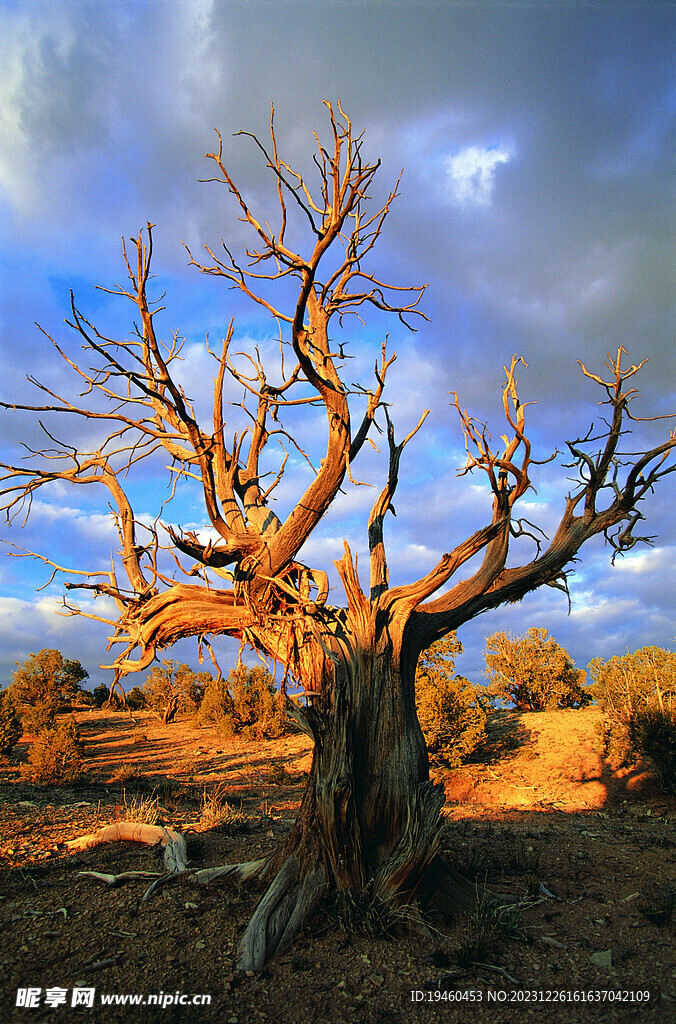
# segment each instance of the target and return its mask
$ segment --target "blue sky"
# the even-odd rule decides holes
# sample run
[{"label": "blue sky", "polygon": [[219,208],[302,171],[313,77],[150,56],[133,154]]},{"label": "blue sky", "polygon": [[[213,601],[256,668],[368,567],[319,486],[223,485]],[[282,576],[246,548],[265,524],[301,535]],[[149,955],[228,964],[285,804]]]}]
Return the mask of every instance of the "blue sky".
[{"label": "blue sky", "polygon": [[[275,325],[222,286],[190,269],[182,244],[242,244],[242,229],[224,191],[197,180],[210,174],[204,156],[222,131],[228,168],[263,214],[275,212],[254,148],[232,135],[241,128],[265,135],[273,102],[281,150],[291,162],[308,163],[313,131],[327,129],[322,100],[340,101],[366,139],[367,153],[383,158],[378,187],[384,192],[404,169],[401,189],[380,245],[377,269],[399,283],[430,282],[422,305],[430,320],[414,335],[376,315],[350,334],[351,376],[366,383],[384,333],[398,354],[387,393],[399,436],[405,436],[428,406],[433,412],[403,457],[396,519],[389,518],[387,537],[392,577],[403,581],[428,570],[451,545],[489,520],[490,502],[483,479],[456,477],[465,454],[449,391],[499,433],[501,367],[519,352],[530,366],[519,375],[540,457],[583,433],[599,414],[596,391],[580,376],[578,357],[598,372],[607,352],[624,345],[633,361],[648,356],[637,414],[676,410],[674,345],[674,17],[671,3],[451,2],[282,2],[7,0],[0,2],[0,388],[4,401],[36,401],[26,374],[67,387],[67,376],[35,321],[74,353],[78,344],[63,325],[71,286],[83,311],[108,333],[127,336],[132,318],[123,301],[94,290],[123,281],[120,240],[154,221],[157,286],[167,291],[161,328],[187,338],[183,380],[204,407],[214,373],[203,350],[204,337],[220,338],[234,315],[238,340],[272,347]],[[459,670],[480,682],[484,638],[499,628],[518,633],[545,625],[583,668],[591,658],[674,641],[675,488],[669,481],[643,508],[655,547],[636,549],[610,568],[610,550],[600,541],[583,550],[571,581],[572,614],[563,595],[548,589],[463,627]],[[40,564],[0,555],[0,682],[7,683],[15,662],[48,645],[82,661],[95,682],[106,680],[106,626],[57,615],[61,590]],[[2,527],[2,538],[76,568],[104,568],[115,539],[102,497],[59,487],[42,491],[26,526]],[[364,554],[372,487],[349,488],[314,536],[304,556],[326,565],[341,554],[343,537]],[[561,512],[568,477],[559,460],[538,472],[527,516],[549,531]],[[23,414],[0,413],[3,460],[16,462],[19,443],[37,440],[36,426]],[[133,485],[138,514],[154,519],[167,492],[159,472]],[[206,518],[195,496],[185,492],[171,509],[170,521],[199,528]],[[282,512],[306,478],[302,460],[292,461],[277,498]],[[380,486],[385,468],[373,452],[365,461],[359,477]],[[664,422],[640,429],[636,442],[666,435]],[[169,655],[196,663],[194,645],[183,643]],[[234,648],[221,644],[221,661],[227,666]]]}]

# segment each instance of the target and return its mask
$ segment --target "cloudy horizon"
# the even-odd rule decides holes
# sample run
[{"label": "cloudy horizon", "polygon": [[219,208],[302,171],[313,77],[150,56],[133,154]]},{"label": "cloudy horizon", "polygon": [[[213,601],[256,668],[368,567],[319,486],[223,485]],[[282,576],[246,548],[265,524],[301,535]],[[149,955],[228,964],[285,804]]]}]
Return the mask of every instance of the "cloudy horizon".
[{"label": "cloudy horizon", "polygon": [[[399,438],[406,435],[427,407],[433,412],[404,453],[399,488],[386,536],[392,576],[402,581],[421,575],[450,547],[490,519],[490,495],[480,477],[456,477],[466,457],[451,392],[499,437],[502,369],[517,352],[529,365],[518,372],[538,457],[544,459],[600,421],[599,397],[576,363],[600,373],[607,353],[624,346],[633,362],[649,359],[640,376],[636,414],[664,415],[676,409],[674,342],[674,17],[669,3],[402,2],[185,0],[94,2],[90,0],[0,0],[0,221],[5,242],[0,260],[0,400],[37,403],[27,374],[66,390],[68,371],[35,322],[75,354],[78,339],[64,327],[72,287],[80,308],[106,333],[124,337],[133,325],[127,303],[95,288],[123,283],[121,241],[153,222],[157,292],[166,291],[161,324],[166,338],[176,329],[186,340],[183,380],[198,404],[206,406],[213,373],[203,339],[220,339],[234,315],[237,342],[275,351],[275,325],[232,292],[189,267],[184,242],[197,254],[203,244],[240,246],[245,234],[224,188],[199,181],[212,174],[205,158],[222,132],[225,162],[263,217],[274,217],[274,189],[243,130],[265,137],[273,103],[280,151],[292,164],[309,165],[316,131],[326,139],[325,99],[343,104],[371,157],[382,159],[373,196],[385,195],[403,171],[399,192],[373,260],[380,276],[399,284],[428,284],[415,334],[379,314],[347,329],[350,379],[366,385],[385,332],[396,356],[386,392]],[[675,527],[673,477],[644,503],[640,534],[656,539],[610,564],[612,550],[599,539],[582,548],[571,579],[571,599],[548,587],[462,627],[458,671],[481,683],[484,638],[500,628],[520,635],[533,625],[547,628],[584,669],[589,661],[651,644],[673,648]],[[56,615],[63,589],[47,568],[9,548],[0,557],[0,686],[9,683],[14,664],[43,647],[56,647],[88,668],[92,683],[108,682],[105,624]],[[40,489],[26,527],[3,525],[0,538],[73,568],[104,569],[117,537],[103,498],[61,485]],[[368,509],[383,480],[383,462],[370,452],[357,468],[373,487],[347,487],[303,553],[329,567],[346,538],[366,565]],[[550,534],[563,510],[569,474],[562,456],[533,474],[536,489],[523,513]],[[21,445],[38,443],[38,427],[24,414],[0,410],[3,462],[17,462]],[[134,484],[135,512],[152,523],[168,495],[159,473]],[[204,530],[206,515],[188,494],[166,509],[166,521]],[[276,497],[285,510],[310,472],[301,458],[292,459]],[[664,437],[670,427],[665,420],[637,426],[631,444]],[[196,665],[196,644],[184,641],[164,655]],[[236,657],[236,643],[221,644],[223,669]],[[74,423],[70,437],[86,438],[91,427]],[[535,550],[525,542],[520,556],[529,561]]]}]

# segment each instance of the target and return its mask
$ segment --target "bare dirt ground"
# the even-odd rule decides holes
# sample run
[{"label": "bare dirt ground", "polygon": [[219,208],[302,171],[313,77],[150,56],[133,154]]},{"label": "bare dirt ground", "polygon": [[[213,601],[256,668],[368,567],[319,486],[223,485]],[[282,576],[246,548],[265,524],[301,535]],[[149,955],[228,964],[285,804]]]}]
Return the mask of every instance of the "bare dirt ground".
[{"label": "bare dirt ground", "polygon": [[[454,864],[493,892],[522,897],[522,911],[481,909],[471,920],[433,921],[426,935],[397,919],[386,936],[351,932],[342,909],[328,904],[298,941],[260,975],[251,978],[234,971],[238,941],[257,900],[257,894],[219,881],[205,887],[186,881],[162,888],[142,902],[146,882],[134,880],[112,889],[79,871],[156,870],[162,859],[159,850],[122,842],[69,856],[63,842],[126,816],[133,797],[158,800],[160,821],[188,835],[191,865],[202,867],[263,857],[289,830],[310,762],[309,740],[295,735],[267,743],[226,742],[185,722],[163,727],[152,716],[83,711],[77,715],[86,742],[87,780],[69,787],[40,787],[25,782],[19,773],[29,737],[0,766],[0,929],[0,1021],[172,1021],[235,1024],[329,1022],[356,1024],[457,1021],[495,1024],[532,1018],[555,1021],[676,1021],[676,802],[659,791],[646,765],[614,774],[603,760],[596,709],[536,714],[498,713],[491,718],[490,745],[481,761],[438,776],[447,794],[445,846]],[[204,797],[214,793],[234,810],[229,820],[214,827],[202,814]],[[147,1005],[101,1006],[101,995],[142,996]],[[70,1006],[74,988],[95,988],[94,1007]],[[41,989],[35,1008],[16,1007],[17,988]],[[210,1006],[176,1005],[176,996],[210,995]],[[45,1006],[46,992],[64,990],[67,1005]],[[361,922],[372,927],[374,914],[362,909]],[[161,992],[164,1010],[147,1002]]]}]

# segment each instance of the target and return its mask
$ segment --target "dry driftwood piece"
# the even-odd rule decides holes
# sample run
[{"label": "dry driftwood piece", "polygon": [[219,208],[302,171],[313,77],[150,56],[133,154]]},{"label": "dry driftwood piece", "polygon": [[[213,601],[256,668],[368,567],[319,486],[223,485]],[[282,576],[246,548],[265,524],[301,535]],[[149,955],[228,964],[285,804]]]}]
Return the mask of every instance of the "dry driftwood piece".
[{"label": "dry driftwood piece", "polygon": [[[149,871],[127,871],[117,874],[95,871],[79,871],[80,875],[91,877],[104,882],[112,887],[124,881],[141,878],[151,878],[155,879],[142,898],[147,899],[157,887],[186,874],[188,869],[188,862],[185,837],[171,828],[143,823],[126,821],[104,826],[96,832],[66,842],[69,852],[75,853],[105,844],[121,841],[137,842],[152,846],[160,844],[164,847],[165,872]],[[189,880],[203,885],[220,878],[227,880],[244,882],[252,880],[261,874],[267,863],[266,858],[247,862],[211,867],[190,872]]]},{"label": "dry driftwood piece", "polygon": [[267,862],[266,858],[252,861],[213,867],[192,871],[189,877],[191,881],[201,884],[207,884],[219,878],[245,882],[255,878],[261,874]]},{"label": "dry driftwood piece", "polygon": [[84,871],[79,873],[104,881],[111,887],[129,879],[154,877],[155,880],[144,894],[143,899],[147,899],[156,888],[184,874],[187,870],[188,861],[185,838],[174,830],[166,827],[137,822],[118,822],[102,828],[96,832],[68,841],[66,845],[70,852],[74,853],[101,845],[121,841],[139,842],[151,846],[161,844],[164,848],[164,861],[166,872],[129,871],[117,875],[93,871]]},{"label": "dry driftwood piece", "polygon": [[165,848],[164,862],[168,872],[180,873],[186,870],[188,863],[185,838],[179,833],[166,827],[144,823],[125,821],[105,826],[96,832],[68,841],[66,845],[69,851],[74,853],[101,845],[121,841],[139,842],[148,845],[153,846],[159,843]]}]

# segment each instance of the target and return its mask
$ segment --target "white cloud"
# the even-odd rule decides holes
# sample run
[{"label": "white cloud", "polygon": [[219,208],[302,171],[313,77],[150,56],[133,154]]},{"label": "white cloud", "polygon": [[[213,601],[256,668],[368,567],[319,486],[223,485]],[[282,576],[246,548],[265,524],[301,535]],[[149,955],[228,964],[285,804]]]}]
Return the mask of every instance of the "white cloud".
[{"label": "white cloud", "polygon": [[[107,657],[105,648],[111,629],[108,625],[68,614],[65,610],[62,599],[52,594],[44,594],[32,600],[0,596],[0,682],[9,683],[14,664],[23,662],[30,653],[46,647],[60,649],[66,658],[78,658],[92,673]],[[115,618],[115,605],[109,598],[93,599],[84,595],[77,601],[83,611],[105,618]]]},{"label": "white cloud", "polygon": [[509,162],[511,155],[509,151],[498,147],[487,147],[470,146],[461,150],[454,156],[447,158],[447,170],[454,199],[462,205],[487,206],[491,204],[496,168],[501,164]]},{"label": "white cloud", "polygon": [[673,564],[674,550],[669,548],[659,547],[634,554],[630,554],[615,561],[615,572],[634,574],[643,576],[645,573],[659,571]]}]

